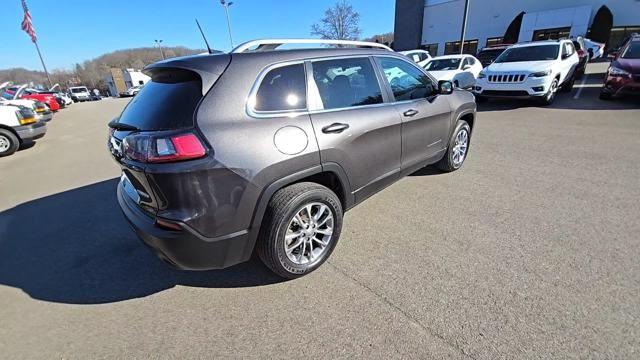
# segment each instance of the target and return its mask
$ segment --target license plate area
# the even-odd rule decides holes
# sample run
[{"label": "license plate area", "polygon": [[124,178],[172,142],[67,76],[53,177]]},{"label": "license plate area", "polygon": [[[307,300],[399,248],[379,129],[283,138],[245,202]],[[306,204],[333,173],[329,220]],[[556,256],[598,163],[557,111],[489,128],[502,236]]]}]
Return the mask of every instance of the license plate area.
[{"label": "license plate area", "polygon": [[124,172],[121,176],[121,181],[125,194],[131,198],[136,204],[140,205],[140,200],[141,200],[140,196],[137,191],[134,187],[131,182],[128,178]]}]

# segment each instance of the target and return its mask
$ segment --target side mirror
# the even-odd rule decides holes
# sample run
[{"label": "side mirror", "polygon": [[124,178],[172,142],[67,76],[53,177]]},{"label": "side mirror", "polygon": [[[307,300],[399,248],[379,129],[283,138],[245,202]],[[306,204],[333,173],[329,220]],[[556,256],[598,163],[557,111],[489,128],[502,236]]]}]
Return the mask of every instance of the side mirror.
[{"label": "side mirror", "polygon": [[475,75],[470,72],[466,71],[465,72],[459,73],[454,77],[454,85],[459,88],[464,89],[470,89],[475,85],[476,81]]},{"label": "side mirror", "polygon": [[453,85],[451,81],[443,80],[442,80],[438,82],[438,84],[439,94],[446,95],[451,94],[453,91]]},{"label": "side mirror", "polygon": [[611,50],[613,51],[609,52],[607,57],[610,59],[614,59],[618,57],[619,51],[618,49],[614,50]]}]

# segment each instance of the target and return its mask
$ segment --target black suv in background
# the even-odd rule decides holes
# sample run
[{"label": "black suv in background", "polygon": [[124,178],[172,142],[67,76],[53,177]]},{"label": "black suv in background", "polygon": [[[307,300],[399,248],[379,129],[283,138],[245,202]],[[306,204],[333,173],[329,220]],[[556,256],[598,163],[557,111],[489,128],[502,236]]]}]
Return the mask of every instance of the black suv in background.
[{"label": "black suv in background", "polygon": [[476,109],[473,94],[462,90],[454,90],[450,81],[437,82],[417,65],[383,45],[363,42],[324,41],[342,48],[276,50],[280,45],[301,41],[261,40],[243,44],[228,54],[202,55],[167,60],[150,65],[144,70],[153,78],[110,125],[109,149],[123,171],[116,193],[122,210],[139,237],[167,262],[181,269],[199,270],[226,267],[249,259],[255,247],[260,257],[269,268],[282,277],[294,278],[314,270],[328,258],[339,239],[344,212],[402,177],[433,163],[445,172],[461,168],[468,153]]}]

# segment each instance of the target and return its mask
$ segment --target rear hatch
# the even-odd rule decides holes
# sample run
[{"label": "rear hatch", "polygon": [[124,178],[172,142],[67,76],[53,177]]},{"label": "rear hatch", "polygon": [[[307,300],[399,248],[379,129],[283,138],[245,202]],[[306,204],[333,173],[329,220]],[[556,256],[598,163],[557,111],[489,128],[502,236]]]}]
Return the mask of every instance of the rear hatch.
[{"label": "rear hatch", "polygon": [[[158,209],[163,207],[162,190],[158,188],[149,172],[173,171],[170,164],[205,157],[208,152],[206,144],[196,129],[195,114],[201,100],[220,74],[204,72],[199,68],[191,69],[187,67],[188,61],[179,59],[152,65],[145,71],[152,78],[129,103],[118,117],[109,124],[110,132],[108,147],[115,160],[121,165],[122,173],[121,181],[125,194],[147,213],[154,215]],[[224,57],[225,68],[229,60],[229,55],[206,56],[214,62],[220,62],[219,57]]]}]

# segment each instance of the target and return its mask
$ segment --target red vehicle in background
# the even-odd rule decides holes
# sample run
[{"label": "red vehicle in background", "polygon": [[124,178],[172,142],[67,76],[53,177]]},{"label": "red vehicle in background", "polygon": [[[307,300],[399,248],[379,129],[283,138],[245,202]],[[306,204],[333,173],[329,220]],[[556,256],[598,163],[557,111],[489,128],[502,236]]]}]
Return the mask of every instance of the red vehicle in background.
[{"label": "red vehicle in background", "polygon": [[51,111],[58,111],[60,108],[60,106],[54,95],[48,94],[42,94],[34,92],[25,92],[26,85],[21,86],[12,86],[7,89],[2,95],[5,99],[11,100],[16,99],[29,99],[42,102],[48,106]]},{"label": "red vehicle in background", "polygon": [[613,59],[606,74],[604,83],[600,93],[600,99],[608,100],[614,97],[625,95],[640,95],[640,34],[634,34],[626,41],[619,51],[614,51],[609,54]]}]

